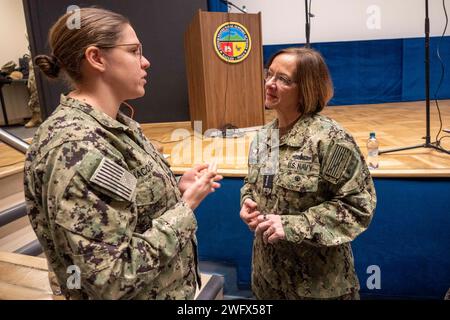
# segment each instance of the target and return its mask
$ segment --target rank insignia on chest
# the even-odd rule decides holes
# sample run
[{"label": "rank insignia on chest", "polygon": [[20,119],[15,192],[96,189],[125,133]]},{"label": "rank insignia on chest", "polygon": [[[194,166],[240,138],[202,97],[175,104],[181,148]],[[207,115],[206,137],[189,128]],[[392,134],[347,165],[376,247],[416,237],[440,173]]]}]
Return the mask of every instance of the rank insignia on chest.
[{"label": "rank insignia on chest", "polygon": [[263,192],[267,195],[271,194],[273,188],[273,184],[274,176],[273,174],[269,175],[263,175]]},{"label": "rank insignia on chest", "polygon": [[127,200],[131,202],[134,191],[136,187],[137,179],[129,172],[123,168],[107,158],[103,158],[90,179],[90,181]]}]

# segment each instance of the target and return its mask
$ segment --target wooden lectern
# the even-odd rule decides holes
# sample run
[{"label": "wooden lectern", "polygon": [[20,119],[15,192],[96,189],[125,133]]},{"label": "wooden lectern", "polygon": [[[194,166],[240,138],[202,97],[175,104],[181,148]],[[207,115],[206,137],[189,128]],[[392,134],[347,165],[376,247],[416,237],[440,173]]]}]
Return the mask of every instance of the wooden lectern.
[{"label": "wooden lectern", "polygon": [[[223,129],[227,124],[240,128],[264,125],[264,97],[263,66],[261,32],[261,14],[242,14],[215,12],[207,12],[199,10],[188,27],[184,37],[191,123],[195,121],[202,121],[202,133],[209,129]],[[223,51],[232,50],[242,50],[241,42],[232,43],[233,40],[242,41],[242,35],[240,31],[223,35],[220,42],[220,26],[229,26],[234,23],[243,26],[250,36],[250,51],[244,60],[239,62],[233,61],[224,56],[220,57],[216,48],[222,46]],[[229,39],[230,46],[226,48],[226,43]]]}]

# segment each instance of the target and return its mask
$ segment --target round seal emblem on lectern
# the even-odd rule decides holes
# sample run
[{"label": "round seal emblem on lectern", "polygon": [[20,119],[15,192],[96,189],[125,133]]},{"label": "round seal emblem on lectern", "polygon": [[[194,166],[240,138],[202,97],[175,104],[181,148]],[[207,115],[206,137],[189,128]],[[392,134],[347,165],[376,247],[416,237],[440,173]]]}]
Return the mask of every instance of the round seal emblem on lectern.
[{"label": "round seal emblem on lectern", "polygon": [[248,55],[251,49],[251,38],[249,32],[243,25],[236,22],[226,22],[218,27],[214,35],[214,48],[219,57],[225,61],[231,63],[237,63],[243,61]]}]

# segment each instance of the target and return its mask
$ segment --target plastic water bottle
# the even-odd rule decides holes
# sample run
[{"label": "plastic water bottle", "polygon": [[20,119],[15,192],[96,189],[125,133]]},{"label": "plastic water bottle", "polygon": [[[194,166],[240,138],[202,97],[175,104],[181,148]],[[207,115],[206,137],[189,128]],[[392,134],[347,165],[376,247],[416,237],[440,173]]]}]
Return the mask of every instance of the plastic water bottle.
[{"label": "plastic water bottle", "polygon": [[371,132],[368,140],[367,141],[368,158],[367,159],[369,169],[377,169],[379,166],[379,162],[378,158],[379,152],[379,144],[377,139],[376,138],[375,132]]}]

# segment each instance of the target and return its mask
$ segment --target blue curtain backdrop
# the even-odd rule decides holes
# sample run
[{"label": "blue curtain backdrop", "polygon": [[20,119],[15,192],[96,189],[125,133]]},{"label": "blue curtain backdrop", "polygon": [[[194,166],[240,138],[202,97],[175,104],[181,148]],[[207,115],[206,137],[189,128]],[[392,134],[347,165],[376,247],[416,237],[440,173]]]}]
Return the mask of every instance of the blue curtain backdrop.
[{"label": "blue curtain backdrop", "polygon": [[227,6],[219,0],[208,0],[208,11],[217,12],[227,12]]},{"label": "blue curtain backdrop", "polygon": [[[329,67],[336,92],[330,105],[364,104],[421,100],[425,100],[425,51],[424,38],[411,38],[409,39],[375,40],[363,41],[333,42],[312,44],[313,48],[319,51],[324,57]],[[438,99],[450,99],[450,37],[431,37],[430,42],[430,98],[434,98],[442,73],[443,77],[441,86],[437,95]],[[263,47],[264,61],[268,61],[271,55],[281,49],[292,46],[300,46],[304,44],[291,44],[287,45],[268,45]],[[445,68],[443,74],[441,64],[438,59],[437,54],[438,45]]]},{"label": "blue curtain backdrop", "polygon": [[[425,49],[424,38],[406,39],[334,42],[320,43],[313,43],[311,46],[323,54],[329,67],[333,80],[335,91],[335,95],[330,104],[335,105],[362,104],[425,100],[425,70],[424,61]],[[445,66],[445,72],[441,87],[436,97],[440,99],[450,99],[450,37],[432,37],[430,41],[430,98],[434,98],[442,72],[442,68],[437,56],[437,48],[440,43],[440,54]],[[263,45],[264,63],[274,53],[280,49],[292,46],[302,46],[302,44]],[[208,0],[209,11],[227,12],[227,7],[219,0]]]}]

